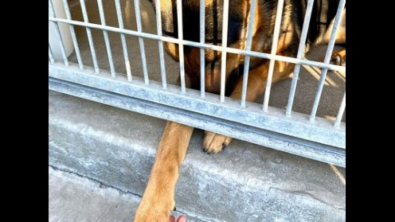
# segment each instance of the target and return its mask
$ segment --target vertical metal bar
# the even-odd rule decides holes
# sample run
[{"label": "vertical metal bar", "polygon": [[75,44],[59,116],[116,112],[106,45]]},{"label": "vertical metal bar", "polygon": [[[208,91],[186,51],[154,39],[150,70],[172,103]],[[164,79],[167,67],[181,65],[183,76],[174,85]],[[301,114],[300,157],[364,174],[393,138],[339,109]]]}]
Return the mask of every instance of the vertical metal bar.
[{"label": "vertical metal bar", "polygon": [[51,63],[54,63],[55,62],[54,58],[50,45],[49,46],[49,58]]},{"label": "vertical metal bar", "polygon": [[320,77],[318,84],[318,86],[315,98],[312,109],[309,120],[311,121],[309,122],[314,122],[315,120],[316,114],[321,96],[325,80],[328,69],[327,68],[323,68],[321,72]]},{"label": "vertical metal bar", "polygon": [[[66,53],[65,48],[63,44],[63,42],[60,30],[57,22],[51,22],[55,30],[56,36],[58,37],[61,50],[62,55],[64,62],[64,63],[66,67],[69,66]],[[49,0],[49,7],[50,11],[49,12],[49,16],[54,17],[56,17],[53,5],[51,0]]]},{"label": "vertical metal bar", "polygon": [[[83,63],[82,61],[80,52],[77,39],[76,36],[74,28],[74,25],[69,24],[69,28],[71,35],[74,47],[76,53],[77,59],[79,66],[80,69],[83,70]],[[69,6],[67,0],[63,0],[63,4],[65,11],[66,17],[68,20],[72,20],[70,11]]]},{"label": "vertical metal bar", "polygon": [[[314,3],[314,0],[309,0],[307,4],[302,31],[297,55],[297,60],[302,59],[303,56],[305,51],[305,46],[307,35],[308,30],[310,22],[311,14]],[[292,112],[293,103],[295,95],[296,88],[301,65],[299,64],[295,64],[294,72],[289,95],[288,100],[288,102],[286,110],[286,116],[290,117]]]},{"label": "vertical metal bar", "polygon": [[[111,74],[112,77],[115,78],[115,71],[114,64],[112,56],[111,48],[107,31],[103,30],[103,34],[105,42],[107,53],[109,61],[110,68]],[[102,0],[97,0],[98,4],[99,12],[101,23],[104,27],[106,25],[105,16],[103,7]]]},{"label": "vertical metal bar", "polygon": [[339,127],[341,122],[341,118],[342,119],[345,108],[345,100],[346,94],[344,94],[339,110],[334,124],[335,127]]},{"label": "vertical metal bar", "polygon": [[[149,83],[149,78],[147,69],[147,65],[145,52],[144,39],[141,37],[139,37],[139,41],[141,58],[145,84],[148,85]],[[137,26],[137,30],[140,34],[142,31],[141,15],[140,10],[140,4],[139,6],[140,1],[138,0],[134,0],[135,9],[135,13]]]},{"label": "vertical metal bar", "polygon": [[[87,37],[88,35],[88,41],[90,46],[91,56],[92,54],[92,59],[95,71],[95,74],[98,74],[100,71],[98,65],[96,54],[94,46],[94,44],[92,36],[91,29],[88,27],[86,27]],[[89,23],[89,21],[87,13],[85,4],[85,0],[80,0],[81,8],[84,20],[84,22]]]},{"label": "vertical metal bar", "polygon": [[[339,25],[341,21],[342,13],[345,4],[345,0],[340,0],[335,19],[333,28],[330,39],[328,43],[328,47],[325,55],[324,62],[325,64],[329,64],[330,59],[332,54]],[[324,80],[325,80],[328,69],[329,68],[323,68],[321,72],[320,80],[319,81],[315,99],[313,105],[312,111],[309,119],[311,123],[315,121],[316,114],[321,96],[324,84]]]},{"label": "vertical metal bar", "polygon": [[[163,45],[163,41],[159,40],[158,41],[159,56],[161,72],[162,86],[163,89],[167,89],[167,83],[165,65],[164,54]],[[162,28],[161,15],[160,0],[155,0],[156,10],[156,18],[157,32],[158,36],[162,36]]]},{"label": "vertical metal bar", "polygon": [[184,57],[184,49],[183,45],[181,41],[183,40],[183,26],[182,7],[182,0],[177,0],[177,12],[178,26],[178,30],[179,50],[179,56],[180,72],[181,92],[184,93],[186,92],[185,76]]},{"label": "vertical metal bar", "polygon": [[[249,25],[248,23],[246,50],[251,51],[252,37],[253,26],[255,18],[256,2],[256,0],[252,0],[251,2],[249,16],[250,14],[249,21]],[[245,108],[246,106],[246,95],[247,89],[249,68],[250,60],[250,56],[245,56],[245,60],[243,74],[242,92],[241,99],[241,107]]]},{"label": "vertical metal bar", "polygon": [[[229,7],[229,0],[224,0],[223,13],[223,17],[222,36],[222,46],[225,47],[227,46],[228,28]],[[226,67],[226,60],[227,54],[225,51],[221,51],[221,80],[220,97],[220,101],[223,102],[225,101],[225,87]]]},{"label": "vertical metal bar", "polygon": [[[124,33],[121,33],[120,36],[121,36],[121,40],[123,52],[125,63],[126,68],[127,76],[128,81],[132,81],[132,74],[130,64],[129,56],[126,42],[126,38]],[[116,0],[115,2],[117,15],[119,26],[119,28],[123,29],[124,27],[123,23],[122,14],[120,3],[120,0]]]},{"label": "vertical metal bar", "polygon": [[[203,99],[205,96],[205,50],[202,48],[200,48],[200,94]],[[200,0],[200,43],[204,44],[205,42],[205,0]]]},{"label": "vertical metal bar", "polygon": [[[284,2],[284,0],[279,0],[277,6],[276,18],[275,23],[275,27],[273,37],[273,41],[272,45],[271,52],[272,55],[276,54],[277,47],[278,43],[278,41],[281,25],[282,14]],[[268,106],[271,88],[271,87],[273,72],[275,61],[274,59],[271,59],[269,65],[268,75],[267,80],[264,98],[263,111],[267,112],[268,110]]]}]

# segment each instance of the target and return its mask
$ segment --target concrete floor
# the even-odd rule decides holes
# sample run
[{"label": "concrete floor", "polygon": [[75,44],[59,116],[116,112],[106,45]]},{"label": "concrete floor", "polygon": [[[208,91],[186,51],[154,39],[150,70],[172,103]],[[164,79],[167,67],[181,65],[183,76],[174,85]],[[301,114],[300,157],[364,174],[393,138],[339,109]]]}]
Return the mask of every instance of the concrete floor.
[{"label": "concrete floor", "polygon": [[[67,172],[49,167],[49,211],[48,213],[50,222],[88,222],[92,221],[99,222],[107,222],[114,221],[121,222],[131,221],[138,206],[140,199],[139,197],[130,193],[117,189],[113,187],[109,187],[101,183],[73,173]],[[203,222],[189,215],[188,215],[188,222]],[[172,215],[176,217],[181,214],[186,215],[185,213],[173,212]]]},{"label": "concrete floor", "polygon": [[[162,132],[167,121],[60,93],[49,91],[49,165],[51,170],[49,176],[49,214],[51,222],[76,221],[124,221],[128,218],[132,219],[137,205],[144,191]],[[191,139],[176,188],[176,196],[177,210],[198,221],[231,222],[247,221],[252,222],[294,222],[298,221],[343,222],[345,217],[345,169],[331,165],[238,140],[234,140],[223,152],[215,155],[208,155],[202,151],[203,130],[195,129]]]}]

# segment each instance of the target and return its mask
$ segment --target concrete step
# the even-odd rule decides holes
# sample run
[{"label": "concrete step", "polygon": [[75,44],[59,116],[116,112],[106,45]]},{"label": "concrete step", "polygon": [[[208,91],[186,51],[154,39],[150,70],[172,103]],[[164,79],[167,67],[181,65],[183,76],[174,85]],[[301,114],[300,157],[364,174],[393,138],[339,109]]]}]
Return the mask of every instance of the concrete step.
[{"label": "concrete step", "polygon": [[[99,182],[71,173],[49,167],[49,222],[88,222],[93,221],[97,222],[124,221],[132,221],[133,215],[138,206],[141,197],[120,190],[112,187],[108,187]],[[203,222],[184,213],[175,211],[173,214],[176,218],[181,214],[186,215],[189,222]]]},{"label": "concrete step", "polygon": [[[117,221],[132,220],[136,205],[144,190],[155,155],[155,152],[165,124],[164,120],[142,115],[62,94],[49,91],[49,165],[59,173],[50,172],[50,180],[54,181],[50,188],[50,203],[54,201],[58,204],[50,204],[50,221]],[[235,140],[221,154],[209,155],[202,152],[203,131],[195,129],[180,175],[176,190],[176,208],[194,221],[258,221],[326,221],[330,222],[345,221],[345,169],[292,155],[241,141]],[[78,188],[75,194],[68,192],[68,180],[64,179],[62,172],[74,174],[86,181],[95,181],[122,194],[117,195],[112,191],[108,195],[112,196],[107,200],[107,194],[103,196],[100,189]],[[82,203],[82,198],[89,204],[105,205],[103,210],[96,209],[83,211],[76,203]],[[58,211],[63,201],[69,208],[64,212]],[[113,201],[120,203],[124,208],[115,210]],[[96,219],[99,211],[103,219]],[[67,182],[55,182],[61,180]]]}]

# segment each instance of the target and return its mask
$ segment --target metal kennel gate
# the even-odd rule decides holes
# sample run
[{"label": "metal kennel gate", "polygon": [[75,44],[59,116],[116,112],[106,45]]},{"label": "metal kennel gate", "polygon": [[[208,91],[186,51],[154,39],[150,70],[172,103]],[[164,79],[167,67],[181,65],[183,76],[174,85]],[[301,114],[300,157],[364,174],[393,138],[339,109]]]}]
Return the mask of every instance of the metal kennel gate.
[{"label": "metal kennel gate", "polygon": [[[198,128],[215,132],[260,145],[343,167],[345,167],[345,123],[342,119],[345,108],[345,91],[335,118],[327,119],[316,115],[328,70],[345,72],[345,67],[328,63],[334,47],[334,38],[341,20],[341,12],[345,4],[345,0],[341,0],[338,8],[333,31],[322,63],[304,58],[305,45],[300,43],[297,58],[276,55],[274,50],[270,54],[251,51],[251,25],[248,29],[246,50],[204,44],[204,27],[200,26],[200,42],[183,40],[182,22],[178,22],[179,39],[163,36],[161,28],[161,16],[155,16],[157,29],[155,34],[143,32],[139,0],[126,0],[126,6],[133,3],[136,22],[136,30],[128,29],[124,26],[125,19],[121,9],[122,0],[106,0],[115,6],[117,25],[106,25],[106,11],[101,0],[97,0],[97,6],[100,22],[96,23],[90,22],[86,4],[89,0],[49,0],[49,22],[50,34],[55,39],[49,42],[49,89],[144,114],[189,125]],[[202,86],[200,90],[186,89],[183,55],[183,47],[179,47],[180,60],[179,69],[181,85],[177,86],[168,82],[168,68],[165,63],[163,45],[164,41],[201,48],[201,59],[204,55],[204,49],[222,50],[222,59],[225,61],[227,53],[240,53],[246,56],[243,85],[243,93],[240,101],[225,96],[225,62],[221,63],[221,95],[206,93],[204,89],[204,75],[200,75]],[[262,104],[246,101],[246,90],[249,60],[250,56],[254,56],[271,59],[267,84]],[[271,80],[275,60],[296,63],[291,83],[286,108],[280,108],[269,106],[271,87]],[[293,111],[293,104],[298,81],[298,76],[302,66],[315,67],[321,69],[317,86],[314,89],[315,95],[309,115]],[[158,81],[152,80],[151,76],[159,73],[150,73],[147,68],[150,64],[147,61],[144,41],[157,40],[160,72]],[[135,69],[131,64],[132,59],[127,48],[129,35],[137,37],[141,60],[142,76],[134,75]],[[94,32],[100,34],[104,40],[108,68],[102,68],[97,61],[99,57],[93,41]],[[109,34],[118,34],[123,61],[114,61],[113,56],[114,50],[109,39]],[[79,47],[80,40],[75,32],[76,28],[85,29],[89,53],[82,54]],[[279,8],[277,15],[272,48],[276,48],[283,0],[279,0]],[[82,20],[73,19],[70,8],[71,4],[81,8]],[[314,0],[308,0],[304,24],[308,24]],[[227,26],[229,1],[224,0],[223,28]],[[177,17],[182,18],[182,1],[177,1]],[[200,5],[200,24],[204,24],[204,4]],[[74,48],[75,61],[69,61],[69,46]],[[120,72],[115,69],[116,63],[123,63],[125,72]],[[222,43],[227,43],[227,28],[223,29]],[[304,25],[301,40],[305,41],[308,27]],[[250,12],[254,12],[256,0],[251,0]],[[91,58],[92,65],[85,65],[83,59]],[[156,7],[156,15],[160,14],[160,8]],[[202,63],[200,72],[204,72],[204,64]],[[153,0],[159,6],[160,0]],[[251,13],[251,22],[255,13]]]}]

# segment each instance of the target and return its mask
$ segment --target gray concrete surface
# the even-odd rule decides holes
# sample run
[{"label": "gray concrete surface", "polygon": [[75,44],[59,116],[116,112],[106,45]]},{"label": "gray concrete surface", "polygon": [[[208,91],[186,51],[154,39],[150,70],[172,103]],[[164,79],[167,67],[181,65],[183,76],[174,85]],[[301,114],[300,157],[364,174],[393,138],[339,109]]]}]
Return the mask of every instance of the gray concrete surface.
[{"label": "gray concrete surface", "polygon": [[[179,182],[177,186],[176,199],[178,209],[203,221],[345,221],[345,186],[343,182],[345,170],[340,168],[333,168],[329,165],[236,140],[223,152],[217,155],[208,155],[202,152],[202,142],[203,132],[195,129],[186,158],[183,164]],[[126,193],[131,193],[139,197],[143,193],[165,121],[50,91],[49,96],[49,160],[50,166],[85,177]],[[53,213],[62,215],[61,211],[49,211]],[[88,219],[92,216],[87,213],[84,217]],[[57,218],[56,214],[50,217]]]},{"label": "gray concrete surface", "polygon": [[99,183],[80,176],[62,171],[55,170],[51,166],[49,169],[49,222],[62,221],[129,221],[132,216],[132,212],[137,208],[138,200],[139,200],[136,196],[126,193],[124,193],[112,188],[103,186]]},{"label": "gray concrete surface", "polygon": [[[138,196],[118,190],[114,188],[105,186],[99,182],[91,180],[73,173],[66,172],[49,167],[49,222],[89,222],[93,221],[98,222],[107,222],[130,221],[133,217],[133,213],[137,208],[140,199]],[[201,222],[201,221],[187,214],[188,222]],[[176,211],[171,214],[177,218],[181,214],[186,214]]]}]

